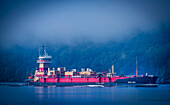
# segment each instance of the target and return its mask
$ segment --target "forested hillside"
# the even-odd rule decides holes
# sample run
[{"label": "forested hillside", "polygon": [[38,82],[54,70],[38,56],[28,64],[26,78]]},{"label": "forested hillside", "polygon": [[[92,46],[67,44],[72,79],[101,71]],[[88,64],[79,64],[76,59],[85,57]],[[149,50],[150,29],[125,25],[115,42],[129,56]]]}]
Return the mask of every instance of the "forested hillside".
[{"label": "forested hillside", "polygon": [[[170,55],[169,57],[170,51],[170,31],[165,26],[161,31],[157,32],[152,32],[146,33],[138,32],[131,38],[124,40],[118,42],[110,41],[106,43],[96,43],[88,41],[84,41],[75,45],[68,45],[46,44],[47,49],[46,49],[49,54],[53,57],[53,62],[51,66],[56,68],[59,67],[66,67],[69,69],[77,68],[76,69],[80,70],[80,68],[90,68],[96,71],[108,71],[112,64],[116,65],[115,66],[115,72],[119,75],[123,74],[130,75],[135,75],[135,65],[136,55],[138,58],[139,74],[143,74],[147,73],[157,75],[162,79],[170,79]],[[38,47],[40,46],[30,48],[18,46],[16,46],[9,49],[1,49],[0,54],[0,82],[18,81],[22,81],[28,77],[29,73],[33,73],[37,66],[36,62],[38,55]]]}]

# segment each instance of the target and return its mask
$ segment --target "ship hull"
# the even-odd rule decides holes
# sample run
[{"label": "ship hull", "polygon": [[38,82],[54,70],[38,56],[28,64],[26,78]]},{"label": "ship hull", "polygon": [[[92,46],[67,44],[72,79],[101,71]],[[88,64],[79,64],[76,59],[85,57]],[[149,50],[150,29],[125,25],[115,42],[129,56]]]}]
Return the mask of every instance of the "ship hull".
[{"label": "ship hull", "polygon": [[154,76],[155,77],[149,77],[145,76],[143,77],[136,77],[124,79],[118,79],[114,82],[117,83],[127,83],[131,84],[135,83],[144,84],[155,84],[158,77]]},{"label": "ship hull", "polygon": [[99,82],[92,82],[94,83],[88,82],[84,83],[80,82],[71,82],[67,83],[67,82],[62,83],[58,82],[29,82],[29,85],[40,86],[55,86],[59,87],[70,86],[83,86],[92,85],[96,85],[111,86],[118,86],[122,85],[131,86],[137,86],[139,84],[156,84],[156,81],[158,77],[154,76],[156,77],[134,77],[122,79],[117,79],[116,81],[112,82],[111,81],[107,82],[101,82],[99,78]]}]

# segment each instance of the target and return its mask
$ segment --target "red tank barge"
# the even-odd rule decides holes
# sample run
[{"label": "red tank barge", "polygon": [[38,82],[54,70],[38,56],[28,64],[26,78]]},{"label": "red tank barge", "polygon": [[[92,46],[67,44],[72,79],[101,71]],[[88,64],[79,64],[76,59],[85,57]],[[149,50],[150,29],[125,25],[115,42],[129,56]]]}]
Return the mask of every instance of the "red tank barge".
[{"label": "red tank barge", "polygon": [[132,85],[137,84],[155,84],[158,77],[157,76],[149,75],[146,74],[144,77],[144,75],[140,76],[138,74],[137,59],[136,62],[136,76],[116,76],[114,72],[114,65],[112,65],[112,73],[110,68],[109,70],[109,73],[105,72],[96,72],[89,68],[86,69],[86,71],[83,67],[80,72],[76,71],[76,69],[72,69],[71,71],[66,71],[68,70],[64,67],[57,68],[57,71],[55,68],[51,69],[50,70],[49,66],[51,62],[52,56],[49,56],[44,48],[44,46],[43,45],[40,53],[37,62],[39,65],[39,69],[35,71],[35,75],[33,77],[32,73],[31,75],[27,81],[30,84],[28,85],[43,86],[68,86],[87,85],[98,85],[111,86],[121,84],[128,84]]}]

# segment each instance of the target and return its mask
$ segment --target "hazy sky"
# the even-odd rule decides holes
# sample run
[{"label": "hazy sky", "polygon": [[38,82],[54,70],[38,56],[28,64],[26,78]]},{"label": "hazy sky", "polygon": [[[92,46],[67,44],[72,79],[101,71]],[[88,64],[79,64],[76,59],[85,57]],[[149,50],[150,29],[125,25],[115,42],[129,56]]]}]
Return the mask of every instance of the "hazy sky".
[{"label": "hazy sky", "polygon": [[39,44],[43,42],[47,42],[68,44],[88,40],[95,42],[106,42],[111,40],[118,41],[131,36],[137,31],[147,32],[159,29],[159,26],[164,23],[170,23],[170,0],[115,0],[87,0],[85,1],[81,0],[77,1],[67,0],[68,1],[62,0],[45,0],[47,1],[39,0],[10,0],[12,1],[4,0],[5,1],[0,0],[0,31],[1,45],[5,46],[18,45],[32,45]]}]

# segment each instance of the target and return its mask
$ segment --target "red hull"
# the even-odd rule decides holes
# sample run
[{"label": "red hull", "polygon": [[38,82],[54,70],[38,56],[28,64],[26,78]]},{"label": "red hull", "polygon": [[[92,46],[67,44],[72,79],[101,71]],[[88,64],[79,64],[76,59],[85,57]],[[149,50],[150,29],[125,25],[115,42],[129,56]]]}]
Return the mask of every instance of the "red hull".
[{"label": "red hull", "polygon": [[115,82],[117,79],[122,79],[131,78],[129,77],[115,77],[111,78],[105,77],[101,77],[101,78],[99,81],[99,78],[48,78],[44,79],[46,78],[41,78],[39,82],[44,83],[46,80],[46,83],[99,83],[100,81],[101,79],[101,83]]}]

